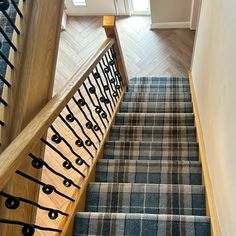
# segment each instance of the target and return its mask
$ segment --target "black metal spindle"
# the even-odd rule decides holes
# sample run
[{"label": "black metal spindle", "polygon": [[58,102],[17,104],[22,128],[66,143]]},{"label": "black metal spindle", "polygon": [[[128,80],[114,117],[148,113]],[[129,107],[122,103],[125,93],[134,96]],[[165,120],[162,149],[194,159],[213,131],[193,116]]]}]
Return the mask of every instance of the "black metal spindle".
[{"label": "black metal spindle", "polygon": [[23,171],[16,170],[16,173],[21,176],[33,182],[35,182],[35,183],[40,185],[43,186],[42,190],[45,194],[49,195],[54,192],[62,197],[63,197],[73,202],[76,201],[70,197],[69,197],[66,195],[57,190],[54,186],[47,184],[43,183],[43,182],[36,179],[31,176],[28,175],[22,172]]},{"label": "black metal spindle", "polygon": [[6,41],[7,41],[14,51],[17,51],[17,49],[15,45],[14,45],[12,41],[5,32],[1,26],[0,27],[0,32],[3,36]]},{"label": "black metal spindle", "polygon": [[[77,123],[81,130],[84,135],[87,139],[85,142],[86,145],[89,146],[93,146],[95,149],[96,150],[98,149],[92,140],[87,134],[84,129],[83,126],[76,117],[68,105],[66,105],[66,108],[69,113],[66,117],[67,122],[73,123],[71,122],[75,121]],[[82,100],[78,102],[79,104],[80,102],[84,104],[84,100],[83,102]],[[75,100],[74,96],[73,99],[75,102],[77,104],[76,98]],[[95,135],[97,135],[94,130],[92,130]],[[81,103],[80,105],[78,106],[82,105]],[[82,113],[84,114],[83,111]],[[86,125],[87,127],[87,124]]]},{"label": "black metal spindle", "polygon": [[42,138],[41,137],[41,141],[49,147],[55,152],[59,155],[60,155],[63,160],[64,158],[63,167],[68,170],[71,169],[72,169],[82,176],[84,179],[85,177],[85,175],[79,170],[75,167],[74,166],[71,162],[66,156],[50,143],[46,140]]},{"label": "black metal spindle", "polygon": [[[108,81],[105,73],[104,77],[106,81],[106,85],[105,82],[104,83],[103,79],[98,71],[97,67],[95,67],[96,73],[95,72],[97,79],[100,79],[100,81],[104,90],[104,92],[106,96],[109,101],[109,102],[112,112],[114,112],[115,102],[113,99],[114,99],[111,93]],[[111,94],[110,95],[110,97],[112,101],[112,104],[109,98],[108,97],[107,93]],[[113,102],[113,107],[112,105]]]},{"label": "black metal spindle", "polygon": [[103,108],[103,107],[98,96],[96,92],[96,88],[91,81],[90,77],[88,77],[89,84],[92,86],[89,88],[89,92],[90,94],[94,94],[98,103],[99,106],[95,108],[96,113],[101,113],[101,117],[104,119],[106,119],[106,120],[109,124],[109,121],[107,115],[107,114]]},{"label": "black metal spindle", "polygon": [[[116,92],[112,85],[113,84],[110,79],[109,76],[110,68],[107,66],[106,65],[103,58],[102,58],[103,67],[102,65],[100,61],[99,63],[105,78],[107,79],[107,82],[110,86],[112,91],[112,95],[111,95],[114,100],[115,98],[115,102],[117,102],[117,99]],[[104,65],[105,68],[103,68]]]},{"label": "black metal spindle", "polygon": [[[84,110],[81,108],[86,104],[84,99],[82,98],[77,101],[73,95],[72,99],[80,110],[85,118],[87,122],[86,124],[86,128],[90,130],[92,130],[93,133],[96,137],[99,142],[101,142],[100,138],[99,137],[93,128],[94,127],[92,122],[91,121],[88,117]],[[78,119],[75,118],[75,119],[77,122],[77,123],[79,122]],[[72,113],[72,111],[68,111],[71,113]]]},{"label": "black metal spindle", "polygon": [[32,159],[32,163],[31,161],[32,166],[36,169],[40,169],[44,166],[50,171],[54,174],[62,178],[63,180],[63,185],[67,187],[69,187],[73,185],[75,187],[79,189],[80,189],[80,186],[76,185],[72,180],[66,177],[62,174],[56,171],[51,167],[43,160],[37,157],[31,153],[29,155]]},{"label": "black metal spindle", "polygon": [[[71,131],[77,139],[75,143],[78,147],[83,147],[92,158],[94,158],[93,154],[90,151],[84,144],[84,142],[75,131],[68,122],[64,119],[62,115],[59,115],[59,117],[63,122]],[[91,138],[90,140],[89,137],[86,141],[86,145],[89,146],[93,145],[92,144]]]},{"label": "black metal spindle", "polygon": [[[84,82],[83,85],[89,98],[90,98],[90,100],[95,109],[95,110],[98,115],[99,116],[100,120],[102,123],[105,129],[107,128],[105,124],[101,115],[101,112],[97,111],[99,110],[96,111],[96,109],[99,109],[101,111],[102,111],[102,108],[98,106],[94,103],[94,101],[91,96],[90,92]],[[97,100],[99,101],[98,97]],[[107,121],[108,123],[108,120]]]},{"label": "black metal spindle", "polygon": [[5,203],[6,208],[13,210],[17,209],[20,205],[21,202],[29,204],[35,206],[40,209],[43,210],[48,211],[48,215],[50,219],[54,220],[58,218],[58,214],[60,214],[64,216],[68,216],[69,214],[66,213],[56,209],[45,207],[41,205],[36,202],[32,201],[31,200],[9,194],[1,191],[0,194],[2,196],[6,198]]},{"label": "black metal spindle", "polygon": [[[2,52],[1,50],[0,52],[0,56],[7,64],[8,65],[12,68],[10,69],[14,69],[14,66],[13,65],[8,59]],[[2,46],[2,45],[1,41],[0,44],[0,50]]]},{"label": "black metal spindle", "polygon": [[[91,117],[95,124],[93,127],[94,130],[96,131],[100,131],[103,136],[104,134],[102,130],[94,117],[94,116],[90,108],[90,107],[86,101],[86,100],[82,94],[79,88],[78,92],[80,96],[85,102],[85,104],[89,112]],[[83,85],[85,86],[84,82]]]},{"label": "black metal spindle", "polygon": [[110,50],[111,51],[111,55],[115,63],[115,70],[116,68],[115,74],[117,78],[120,83],[120,86],[123,87],[123,82],[122,78],[120,74],[118,65],[117,58],[115,51],[113,47],[111,47]]},{"label": "black metal spindle", "polygon": [[23,15],[18,6],[14,0],[11,0],[11,2],[17,12],[22,19],[23,17]]},{"label": "black metal spindle", "polygon": [[4,219],[0,219],[0,223],[3,224],[16,225],[23,226],[22,229],[22,234],[25,236],[33,236],[35,232],[36,229],[43,231],[56,232],[62,233],[62,230],[48,227],[43,227],[33,224],[28,224],[21,221],[12,220]]},{"label": "black metal spindle", "polygon": [[20,32],[18,28],[17,28],[15,24],[10,17],[7,11],[9,9],[10,5],[9,1],[7,0],[1,0],[0,3],[0,10],[6,18],[10,24],[16,32],[18,34],[20,34]]},{"label": "black metal spindle", "polygon": [[119,97],[121,94],[121,87],[120,82],[117,77],[116,74],[116,70],[117,72],[116,68],[115,61],[112,57],[112,53],[110,56],[110,51],[109,49],[105,56],[106,57],[106,61],[107,65],[109,65],[111,69],[110,72],[112,79],[110,80],[114,86],[115,89],[114,96],[116,92],[116,96]]},{"label": "black metal spindle", "polygon": [[53,125],[50,126],[50,127],[55,134],[53,135],[51,139],[54,143],[58,144],[62,141],[63,141],[73,154],[77,157],[76,162],[76,164],[80,165],[80,166],[84,164],[88,167],[90,167],[90,165],[83,159],[82,158],[80,155],[78,155],[66,139],[62,137],[60,133],[57,131]]},{"label": "black metal spindle", "polygon": [[95,81],[101,94],[100,100],[103,104],[104,102],[104,104],[109,115],[111,118],[111,114],[107,104],[110,103],[110,100],[106,98],[106,95],[105,97],[99,83],[98,82],[98,81],[94,73],[94,71],[92,74]]},{"label": "black metal spindle", "polygon": [[0,79],[7,87],[11,87],[11,84],[1,75],[0,74]]},{"label": "black metal spindle", "polygon": [[0,97],[0,103],[2,103],[6,108],[8,105],[8,104],[4,99]]}]

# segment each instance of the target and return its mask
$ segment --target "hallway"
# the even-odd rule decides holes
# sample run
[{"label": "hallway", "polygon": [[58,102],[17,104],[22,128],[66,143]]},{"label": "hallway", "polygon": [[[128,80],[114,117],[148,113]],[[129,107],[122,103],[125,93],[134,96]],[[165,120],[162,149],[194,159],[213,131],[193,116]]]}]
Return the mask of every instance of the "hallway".
[{"label": "hallway", "polygon": [[[117,26],[129,77],[140,76],[187,76],[187,74],[191,64],[192,52],[195,32],[187,29],[159,30],[150,30],[150,17],[138,16],[136,17],[122,17],[117,20]],[[105,34],[102,25],[102,17],[69,17],[66,30],[61,35],[54,92],[56,92],[60,90],[64,84],[73,74],[91,53],[95,51],[105,38]]]}]

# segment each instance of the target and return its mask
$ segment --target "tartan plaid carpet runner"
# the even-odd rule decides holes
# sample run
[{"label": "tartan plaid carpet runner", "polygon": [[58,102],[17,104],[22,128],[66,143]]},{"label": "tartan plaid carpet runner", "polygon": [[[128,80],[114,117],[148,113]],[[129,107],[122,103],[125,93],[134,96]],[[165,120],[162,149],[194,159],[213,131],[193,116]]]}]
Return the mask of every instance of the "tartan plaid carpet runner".
[{"label": "tartan plaid carpet runner", "polygon": [[95,182],[88,185],[86,203],[86,212],[76,213],[74,227],[74,236],[91,235],[100,235],[155,236],[210,236],[210,219],[206,216],[205,193],[205,188],[202,184],[202,170],[199,155],[189,83],[187,78],[139,77],[130,79],[129,88],[125,95],[114,125],[111,130],[110,139],[105,146],[103,159],[97,161]]}]

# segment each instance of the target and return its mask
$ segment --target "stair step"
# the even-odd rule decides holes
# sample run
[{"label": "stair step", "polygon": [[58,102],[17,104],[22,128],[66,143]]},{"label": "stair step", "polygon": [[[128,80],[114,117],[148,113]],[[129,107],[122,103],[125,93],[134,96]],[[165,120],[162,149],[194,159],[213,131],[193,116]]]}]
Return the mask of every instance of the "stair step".
[{"label": "stair step", "polygon": [[124,102],[191,102],[191,94],[186,92],[184,93],[159,93],[151,92],[147,93],[135,92],[126,92],[124,96]]},{"label": "stair step", "polygon": [[141,183],[164,184],[174,184],[201,185],[201,166],[200,162],[196,161],[191,162],[189,161],[162,161],[124,160],[106,160],[105,159],[97,161],[96,174],[96,182],[102,182],[125,183]]},{"label": "stair step", "polygon": [[195,127],[191,126],[120,126],[114,125],[111,130],[110,136],[110,140],[115,141],[151,141],[172,142],[196,142],[196,131]]},{"label": "stair step", "polygon": [[130,79],[129,80],[129,84],[179,84],[177,83],[185,84],[189,84],[189,82],[188,78],[184,78],[170,77],[135,77]]},{"label": "stair step", "polygon": [[200,185],[195,186],[187,185],[169,185],[147,184],[131,184],[127,183],[123,184],[109,183],[90,183],[87,190],[86,211],[91,212],[123,213],[136,213],[159,214],[200,215],[205,215],[205,187]]},{"label": "stair step", "polygon": [[179,93],[186,92],[190,92],[190,88],[189,85],[185,84],[176,84],[172,85],[166,84],[144,84],[146,85],[140,84],[132,84],[128,86],[128,92],[155,92],[159,93],[162,92],[166,93],[171,92],[181,92]]},{"label": "stair step", "polygon": [[190,102],[143,102],[144,103],[136,102],[124,102],[121,104],[120,111],[121,112],[140,113],[187,113],[192,113],[193,111],[192,103]]},{"label": "stair step", "polygon": [[198,144],[193,142],[191,143],[184,142],[180,143],[171,143],[151,142],[147,142],[141,141],[143,142],[135,141],[129,142],[113,141],[109,141],[105,143],[104,156],[105,159],[119,159],[142,160],[181,160],[198,161],[198,155],[199,153],[198,148]]},{"label": "stair step", "polygon": [[75,217],[74,228],[74,236],[97,235],[124,235],[131,236],[144,235],[142,236],[148,235],[152,236],[155,235],[159,236],[170,235],[176,236],[180,235],[191,236],[210,236],[210,221],[209,217],[203,216],[195,216],[173,215],[142,214],[122,213],[96,213],[84,212],[82,213],[77,213]]},{"label": "stair step", "polygon": [[156,114],[150,113],[117,113],[115,123],[117,125],[122,125],[143,126],[194,126],[194,117],[193,113],[160,113]]}]

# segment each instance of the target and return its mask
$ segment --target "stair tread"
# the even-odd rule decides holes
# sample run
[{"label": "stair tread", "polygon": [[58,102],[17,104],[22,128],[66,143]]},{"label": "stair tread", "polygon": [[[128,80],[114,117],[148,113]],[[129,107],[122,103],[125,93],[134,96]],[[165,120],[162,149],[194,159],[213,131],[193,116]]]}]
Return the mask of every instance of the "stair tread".
[{"label": "stair tread", "polygon": [[144,235],[156,235],[160,236],[168,234],[167,231],[168,231],[170,235],[179,235],[184,231],[186,236],[210,236],[210,221],[209,217],[205,216],[193,216],[159,214],[118,213],[110,213],[84,212],[82,213],[77,213],[75,217],[74,232],[74,236],[91,235],[127,235],[131,236]]},{"label": "stair tread", "polygon": [[[201,185],[190,186],[192,185],[170,185],[125,183],[90,183],[87,190],[86,211],[95,212],[95,211],[106,212],[142,213],[161,214],[201,215],[205,214],[205,187]],[[169,202],[168,206],[165,204]]]},{"label": "stair tread", "polygon": [[188,184],[197,185],[201,184],[201,175],[202,171],[201,167],[201,163],[197,161],[159,161],[153,160],[149,161],[137,160],[112,160],[105,159],[97,161],[96,174],[96,181],[98,182],[135,183],[144,183],[167,184]]},{"label": "stair tread", "polygon": [[137,126],[121,125],[123,126],[118,125],[114,125],[111,130],[110,139],[111,140],[134,140],[139,141],[143,140],[150,141],[158,140],[167,141],[196,141],[196,128],[193,126]]}]

